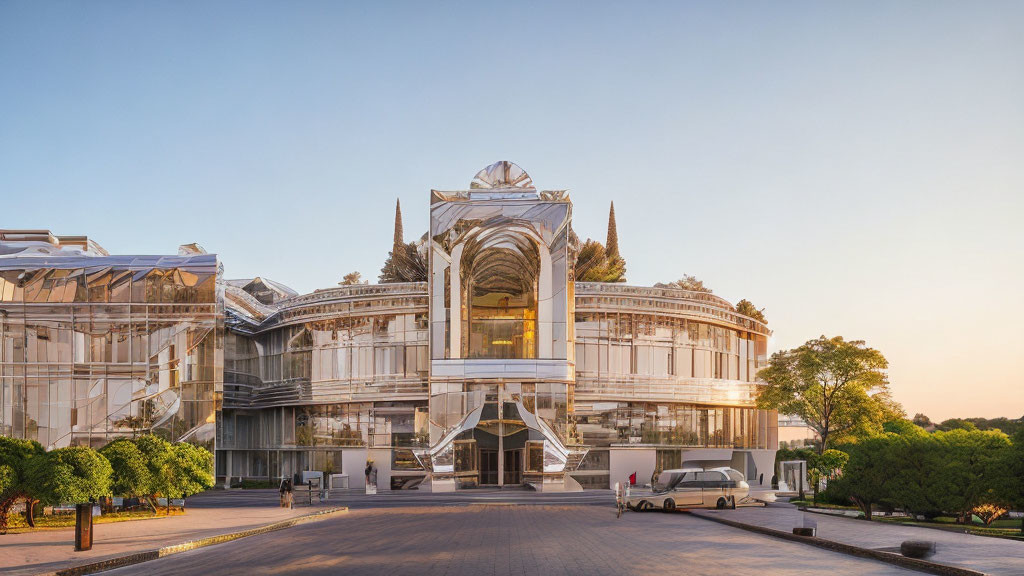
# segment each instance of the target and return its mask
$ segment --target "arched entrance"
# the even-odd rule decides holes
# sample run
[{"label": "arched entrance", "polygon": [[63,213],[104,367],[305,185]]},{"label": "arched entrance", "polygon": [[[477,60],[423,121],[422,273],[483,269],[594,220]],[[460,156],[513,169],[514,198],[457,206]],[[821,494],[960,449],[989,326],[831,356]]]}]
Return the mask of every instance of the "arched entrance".
[{"label": "arched entrance", "polygon": [[524,230],[515,227],[484,229],[466,243],[462,256],[461,276],[463,301],[462,358],[529,359],[537,357],[538,280],[540,273],[540,256],[537,244]]}]

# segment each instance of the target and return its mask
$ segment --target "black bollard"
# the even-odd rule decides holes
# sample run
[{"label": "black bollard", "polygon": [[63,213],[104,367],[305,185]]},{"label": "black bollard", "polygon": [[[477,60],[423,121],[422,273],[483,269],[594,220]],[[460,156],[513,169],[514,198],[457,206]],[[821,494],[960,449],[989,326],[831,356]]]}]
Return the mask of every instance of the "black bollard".
[{"label": "black bollard", "polygon": [[86,551],[92,549],[93,539],[93,518],[92,513],[93,505],[90,503],[76,504],[75,544],[75,551]]}]

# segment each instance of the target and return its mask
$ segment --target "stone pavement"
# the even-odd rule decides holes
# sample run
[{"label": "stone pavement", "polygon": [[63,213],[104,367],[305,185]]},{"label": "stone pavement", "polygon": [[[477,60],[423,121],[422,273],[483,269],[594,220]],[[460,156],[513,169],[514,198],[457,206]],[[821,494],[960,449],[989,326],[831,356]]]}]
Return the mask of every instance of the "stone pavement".
[{"label": "stone pavement", "polygon": [[881,562],[849,556],[724,526],[685,514],[627,513],[617,520],[613,505],[526,505],[510,503],[420,506],[410,502],[407,507],[351,507],[347,514],[269,534],[261,535],[111,571],[118,575],[238,574],[253,576],[280,574],[411,575],[609,575],[701,574],[716,575],[816,575],[827,571],[832,576],[853,575],[860,576],[911,573]]},{"label": "stone pavement", "polygon": [[324,508],[328,505],[298,506],[291,510],[278,507],[277,493],[273,490],[256,490],[252,491],[213,491],[191,497],[186,502],[186,515],[94,525],[94,545],[91,551],[74,552],[74,528],[38,531],[29,533],[0,535],[0,572],[6,576],[22,576],[52,571],[196,539],[254,528],[303,515]]},{"label": "stone pavement", "polygon": [[1024,542],[998,538],[971,535],[913,526],[906,526],[812,513],[801,512],[794,505],[786,503],[776,503],[764,508],[739,508],[735,510],[696,510],[691,513],[697,515],[716,516],[733,521],[791,532],[793,527],[802,525],[801,519],[804,515],[817,523],[817,537],[871,549],[893,551],[903,540],[928,540],[936,542],[936,554],[927,559],[934,562],[966,568],[994,575],[1024,575]]}]

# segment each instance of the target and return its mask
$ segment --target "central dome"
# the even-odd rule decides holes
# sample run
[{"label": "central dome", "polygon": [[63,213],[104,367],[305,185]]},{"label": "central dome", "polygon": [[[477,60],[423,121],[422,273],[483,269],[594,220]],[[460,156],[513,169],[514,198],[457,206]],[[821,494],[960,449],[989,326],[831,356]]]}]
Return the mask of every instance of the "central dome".
[{"label": "central dome", "polygon": [[528,173],[516,164],[508,161],[500,161],[486,167],[477,173],[470,185],[470,189],[491,189],[514,188],[534,190],[532,180]]}]

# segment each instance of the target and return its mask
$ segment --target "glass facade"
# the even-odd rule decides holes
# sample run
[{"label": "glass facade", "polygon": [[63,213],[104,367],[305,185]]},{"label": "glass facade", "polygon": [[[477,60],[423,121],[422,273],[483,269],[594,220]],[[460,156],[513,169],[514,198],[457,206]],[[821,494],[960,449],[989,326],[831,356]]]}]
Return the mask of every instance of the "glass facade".
[{"label": "glass facade", "polygon": [[768,449],[769,412],[749,407],[719,407],[674,403],[628,402],[596,402],[591,404],[578,403],[575,408],[575,423],[586,444],[593,447],[606,447],[625,444],[637,444],[699,448]]},{"label": "glass facade", "polygon": [[[0,231],[0,434],[37,439],[48,447],[106,444],[113,437],[151,431],[167,438],[215,445],[218,478],[286,478],[306,470],[346,474],[358,487],[366,461],[375,460],[385,486],[408,489],[429,478],[432,490],[485,485],[530,484],[537,488],[609,487],[618,473],[637,468],[638,457],[658,471],[696,461],[725,463],[750,473],[758,467],[744,458],[776,449],[776,414],[755,409],[758,370],[766,366],[768,326],[737,313],[730,303],[709,293],[574,281],[577,240],[571,228],[572,204],[566,191],[538,191],[522,168],[502,161],[479,172],[469,191],[431,191],[430,230],[405,256],[421,258],[426,281],[341,286],[301,295],[269,278],[220,279],[218,259],[189,244],[179,256],[111,256],[83,237],[55,237],[44,231]],[[397,221],[395,246],[406,246]]]},{"label": "glass facade", "polygon": [[60,254],[43,258],[0,258],[0,434],[37,440],[48,448],[82,445],[100,447],[116,437],[151,432],[174,441],[192,441],[213,449],[216,414],[222,389],[223,343],[223,302],[218,290],[216,256],[146,257],[66,256]]}]

